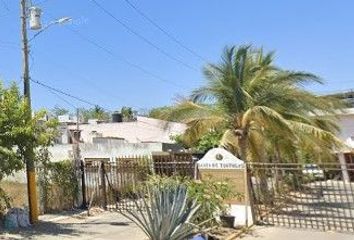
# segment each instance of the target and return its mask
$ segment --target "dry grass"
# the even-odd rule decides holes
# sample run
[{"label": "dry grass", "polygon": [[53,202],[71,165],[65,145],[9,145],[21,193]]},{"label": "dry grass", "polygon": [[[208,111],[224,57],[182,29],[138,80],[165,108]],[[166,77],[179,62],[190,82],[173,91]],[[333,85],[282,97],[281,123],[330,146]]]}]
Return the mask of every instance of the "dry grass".
[{"label": "dry grass", "polygon": [[6,193],[11,199],[11,206],[16,207],[21,207],[26,206],[28,205],[27,188],[26,184],[24,183],[13,182],[7,181],[2,181],[0,184],[0,186]]}]

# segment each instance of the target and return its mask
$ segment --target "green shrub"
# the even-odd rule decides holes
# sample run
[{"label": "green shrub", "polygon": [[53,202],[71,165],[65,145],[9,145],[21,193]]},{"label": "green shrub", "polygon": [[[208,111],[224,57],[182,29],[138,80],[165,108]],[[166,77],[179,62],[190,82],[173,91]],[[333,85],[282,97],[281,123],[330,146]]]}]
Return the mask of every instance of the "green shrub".
[{"label": "green shrub", "polygon": [[45,212],[49,211],[58,210],[68,209],[74,207],[74,204],[78,195],[79,188],[75,168],[71,160],[66,160],[58,162],[48,162],[44,164],[38,171],[39,175],[39,186],[41,193],[41,201]]},{"label": "green shrub", "polygon": [[10,208],[11,206],[10,201],[11,203],[11,199],[10,198],[2,188],[0,188],[0,217],[2,216],[6,209]]},{"label": "green shrub", "polygon": [[215,214],[219,212],[225,212],[228,206],[227,206],[224,201],[236,197],[241,197],[241,195],[232,191],[231,187],[229,183],[225,181],[215,181],[210,177],[201,181],[188,181],[188,194],[191,199],[196,199],[198,204],[200,204],[200,208],[196,214],[194,220],[196,224],[204,226],[211,226],[216,224],[215,218]]},{"label": "green shrub", "polygon": [[206,227],[211,226],[217,224],[214,216],[217,212],[221,212],[226,210],[227,206],[224,201],[235,197],[242,197],[240,194],[233,192],[231,187],[229,183],[225,181],[214,181],[211,177],[207,178],[202,181],[194,180],[189,178],[173,177],[167,177],[153,176],[148,180],[147,184],[151,186],[163,186],[173,188],[179,185],[183,185],[187,187],[188,191],[188,198],[192,200],[196,200],[200,207],[196,213],[193,218],[193,223],[202,227]]}]

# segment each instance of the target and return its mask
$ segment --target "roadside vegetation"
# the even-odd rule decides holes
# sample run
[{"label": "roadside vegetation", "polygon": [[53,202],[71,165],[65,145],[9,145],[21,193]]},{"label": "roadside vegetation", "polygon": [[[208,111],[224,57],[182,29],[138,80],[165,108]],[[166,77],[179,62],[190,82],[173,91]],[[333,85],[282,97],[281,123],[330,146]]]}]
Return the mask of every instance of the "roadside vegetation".
[{"label": "roadside vegetation", "polygon": [[[20,93],[18,87],[14,84],[7,88],[0,82],[0,160],[0,187],[3,185],[1,183],[4,178],[24,169],[25,163],[24,154],[27,148],[31,148],[35,149],[36,159],[38,159],[39,152],[47,148],[52,144],[57,132],[57,120],[44,121],[42,120],[45,115],[45,111],[36,112],[30,122],[25,122],[25,117],[27,109],[27,103]],[[0,216],[2,211],[11,206],[11,200],[5,191],[0,188]]]},{"label": "roadside vegetation", "polygon": [[210,229],[220,225],[216,218],[217,215],[227,210],[226,200],[236,197],[243,198],[240,194],[233,192],[229,183],[225,181],[216,181],[211,178],[198,181],[188,178],[184,178],[175,176],[169,177],[164,177],[152,175],[140,189],[141,198],[133,200],[137,210],[128,210],[124,215],[136,223],[145,233],[148,238],[152,240],[175,239],[185,239],[201,232],[206,232]]}]

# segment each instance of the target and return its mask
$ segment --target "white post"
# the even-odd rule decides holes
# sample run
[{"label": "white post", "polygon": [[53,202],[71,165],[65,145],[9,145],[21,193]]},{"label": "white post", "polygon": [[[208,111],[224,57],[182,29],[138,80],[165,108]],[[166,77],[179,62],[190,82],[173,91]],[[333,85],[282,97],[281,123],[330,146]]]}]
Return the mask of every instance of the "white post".
[{"label": "white post", "polygon": [[348,172],[347,165],[345,159],[344,153],[338,153],[338,158],[341,165],[342,174],[344,182],[349,182],[350,180]]}]

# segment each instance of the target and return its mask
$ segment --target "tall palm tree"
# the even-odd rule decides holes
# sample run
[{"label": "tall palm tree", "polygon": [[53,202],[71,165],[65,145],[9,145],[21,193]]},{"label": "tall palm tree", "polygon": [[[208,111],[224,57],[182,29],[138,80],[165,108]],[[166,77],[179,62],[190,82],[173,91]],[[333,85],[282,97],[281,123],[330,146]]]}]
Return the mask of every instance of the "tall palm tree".
[{"label": "tall palm tree", "polygon": [[294,158],[300,148],[311,147],[325,148],[329,153],[334,145],[339,144],[334,134],[336,127],[332,120],[329,116],[333,116],[334,110],[339,104],[327,97],[317,96],[304,89],[302,85],[310,83],[323,83],[318,77],[310,73],[284,70],[277,67],[273,64],[274,52],[264,53],[262,49],[257,49],[250,46],[225,48],[220,64],[208,64],[204,70],[206,85],[193,91],[190,97],[181,101],[175,106],[163,112],[163,117],[167,119],[181,120],[189,126],[184,136],[184,140],[192,145],[202,136],[210,131],[223,131],[223,137],[220,143],[228,148],[244,160],[248,161],[256,159],[262,160],[271,152],[273,157],[275,152],[279,153],[283,152],[288,157]]}]

